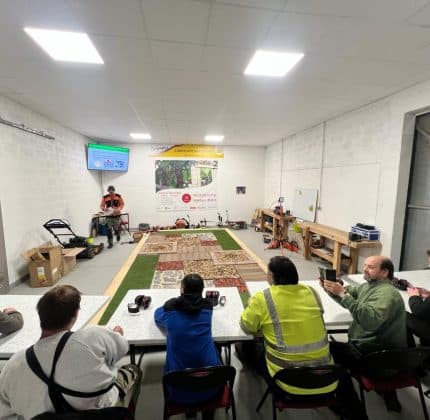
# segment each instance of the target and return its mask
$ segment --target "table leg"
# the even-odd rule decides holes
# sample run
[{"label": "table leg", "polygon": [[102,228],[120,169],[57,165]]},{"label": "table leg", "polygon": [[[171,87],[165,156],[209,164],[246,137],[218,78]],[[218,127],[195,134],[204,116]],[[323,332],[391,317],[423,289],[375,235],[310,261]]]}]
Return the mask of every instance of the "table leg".
[{"label": "table leg", "polygon": [[231,343],[225,343],[224,347],[225,353],[226,363],[227,365],[231,365]]},{"label": "table leg", "polygon": [[311,253],[310,249],[311,245],[311,234],[310,229],[306,228],[305,227],[304,234],[304,256],[307,260],[311,259]]},{"label": "table leg", "polygon": [[358,249],[354,248],[350,248],[350,256],[351,260],[348,269],[348,274],[353,274],[357,273],[358,265]]},{"label": "table leg", "polygon": [[340,242],[334,241],[333,258],[333,267],[336,271],[337,275],[339,275],[341,271],[341,248],[342,246]]},{"label": "table leg", "polygon": [[129,347],[130,359],[130,363],[134,365],[136,364],[136,350],[134,345],[130,345]]}]

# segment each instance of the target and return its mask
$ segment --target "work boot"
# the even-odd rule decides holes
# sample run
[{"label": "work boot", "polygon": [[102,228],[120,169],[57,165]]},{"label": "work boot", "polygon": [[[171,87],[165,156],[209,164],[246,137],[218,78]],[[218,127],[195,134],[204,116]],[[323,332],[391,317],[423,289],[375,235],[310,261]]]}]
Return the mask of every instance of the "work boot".
[{"label": "work boot", "polygon": [[109,249],[113,247],[113,242],[111,238],[109,241],[108,239],[108,247]]}]

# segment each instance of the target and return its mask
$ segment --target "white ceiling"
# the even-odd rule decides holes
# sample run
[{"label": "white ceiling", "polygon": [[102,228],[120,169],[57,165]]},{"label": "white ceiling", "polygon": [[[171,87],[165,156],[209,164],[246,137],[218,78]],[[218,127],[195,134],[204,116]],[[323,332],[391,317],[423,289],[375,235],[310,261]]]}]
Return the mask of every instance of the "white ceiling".
[{"label": "white ceiling", "polygon": [[[0,0],[0,93],[88,136],[114,142],[132,142],[128,132],[150,132],[155,143],[202,143],[205,133],[224,134],[226,145],[268,145],[296,132],[423,80],[430,79],[430,0]],[[84,31],[88,33],[106,63],[102,66],[55,63],[22,31],[23,26]],[[256,48],[304,52],[305,58],[283,79],[257,78],[242,73]]]}]

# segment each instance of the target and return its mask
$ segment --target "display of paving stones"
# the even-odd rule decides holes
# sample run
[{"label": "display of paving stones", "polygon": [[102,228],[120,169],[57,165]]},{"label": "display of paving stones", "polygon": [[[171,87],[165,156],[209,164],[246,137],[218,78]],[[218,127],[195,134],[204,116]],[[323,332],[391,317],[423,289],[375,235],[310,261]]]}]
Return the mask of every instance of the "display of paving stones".
[{"label": "display of paving stones", "polygon": [[200,241],[213,241],[217,242],[217,238],[216,237],[213,233],[209,232],[205,232],[207,233],[198,233],[197,236]]},{"label": "display of paving stones", "polygon": [[164,235],[168,241],[176,241],[182,238],[182,235],[180,234],[166,234],[168,235]]},{"label": "display of paving stones", "polygon": [[215,240],[214,241],[212,240],[201,240],[201,245],[204,246],[215,246],[219,243]]},{"label": "display of paving stones", "polygon": [[212,280],[204,280],[204,287],[207,288],[212,288],[216,285],[214,285],[214,281]]},{"label": "display of paving stones", "polygon": [[248,291],[247,290],[246,284],[242,278],[215,278],[213,282],[215,287],[237,287],[240,293]]},{"label": "display of paving stones", "polygon": [[224,278],[222,277],[236,278],[240,277],[236,269],[233,265],[215,265],[214,268],[213,278]]},{"label": "display of paving stones", "polygon": [[150,243],[163,243],[167,241],[166,235],[164,235],[157,233],[150,233],[150,234],[145,243],[147,244]]},{"label": "display of paving stones", "polygon": [[182,280],[184,276],[184,270],[167,270],[165,271],[155,271],[154,274],[152,283],[150,288],[179,288]]},{"label": "display of paving stones", "polygon": [[196,261],[194,260],[188,261],[184,261],[184,274],[198,273],[203,279],[214,279],[214,265],[211,259],[206,260],[200,260]]},{"label": "display of paving stones", "polygon": [[244,250],[236,250],[234,251],[215,251],[210,253],[213,260],[215,264],[235,264],[233,265],[242,264],[246,264],[253,263],[253,261]]},{"label": "display of paving stones", "polygon": [[236,268],[241,278],[245,281],[267,281],[267,275],[258,264],[254,263],[250,264],[247,264],[237,265]]},{"label": "display of paving stones", "polygon": [[228,277],[235,278],[239,277],[237,271],[234,266],[230,265],[214,265],[212,260],[201,260],[197,261],[184,261],[184,270],[185,274],[196,273],[200,274],[204,279],[208,279]]},{"label": "display of paving stones", "polygon": [[143,248],[142,253],[143,254],[156,254],[171,253],[175,253],[177,250],[177,242],[166,242],[162,243],[146,243]]},{"label": "display of paving stones", "polygon": [[199,239],[196,237],[181,237],[177,242],[177,248],[178,252],[184,251],[186,250],[190,251],[194,251],[196,247],[200,247],[201,245]]},{"label": "display of paving stones", "polygon": [[[183,262],[181,261],[176,261],[178,260],[174,261],[167,261],[165,262],[159,261],[156,267],[157,272],[158,271],[175,270],[182,270],[183,268]],[[177,257],[177,254],[173,254],[176,255]]]}]

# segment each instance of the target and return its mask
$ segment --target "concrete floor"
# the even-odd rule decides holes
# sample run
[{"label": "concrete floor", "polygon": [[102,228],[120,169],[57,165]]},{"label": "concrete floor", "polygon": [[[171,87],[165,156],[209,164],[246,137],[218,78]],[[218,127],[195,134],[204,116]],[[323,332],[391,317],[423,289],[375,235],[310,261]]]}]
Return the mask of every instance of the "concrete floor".
[{"label": "concrete floor", "polygon": [[[85,294],[102,294],[114,276],[128,257],[135,245],[129,244],[116,244],[111,250],[106,249],[92,260],[79,260],[76,269],[60,280],[60,283],[74,285]],[[163,402],[161,380],[163,369],[165,352],[146,354],[142,362],[143,376],[140,396],[136,413],[136,420],[152,420],[161,419]],[[257,415],[255,408],[264,391],[263,382],[250,371],[244,368],[233,353],[232,364],[237,370],[235,389],[237,416],[238,420],[263,420],[272,418],[269,398]],[[366,396],[369,419],[402,419],[407,420],[424,418],[417,391],[411,388],[399,391],[399,398],[403,408],[402,413],[390,413],[386,411],[383,401],[377,394],[371,393]],[[251,229],[233,232],[257,255],[266,263],[273,256],[282,254],[280,250],[265,250],[266,245],[262,240],[262,234]],[[296,265],[301,280],[317,279],[320,261],[306,261],[302,255],[283,250],[284,254],[293,260]],[[337,419],[335,415],[327,409],[315,410],[291,410],[279,413],[278,418],[299,420],[310,419]],[[43,294],[47,288],[30,288],[26,282],[10,290],[12,294]],[[217,411],[216,420],[232,418],[222,410]],[[426,377],[423,382],[430,385],[430,378]],[[128,235],[124,235],[121,241],[128,241]],[[178,420],[186,417],[176,416]],[[430,410],[430,404],[426,405]],[[125,358],[124,363],[129,361]]]}]

